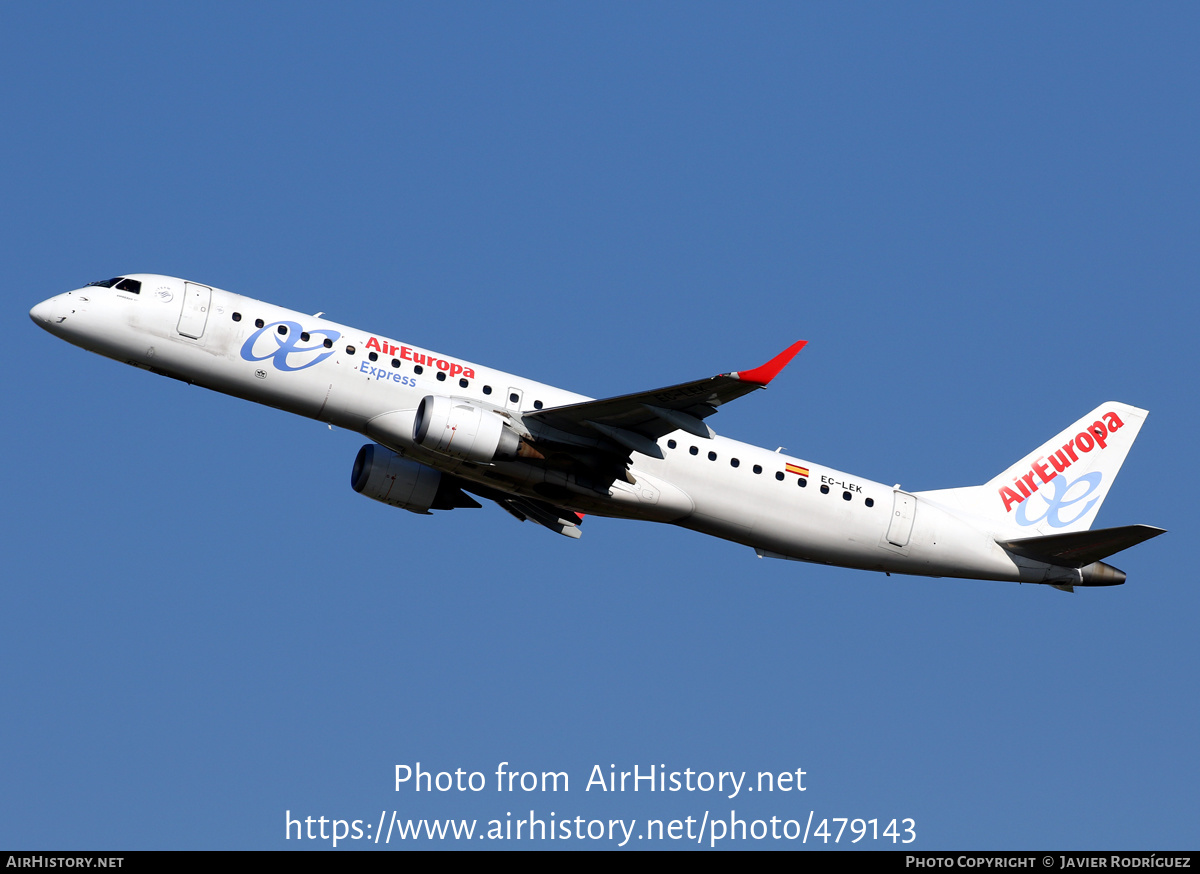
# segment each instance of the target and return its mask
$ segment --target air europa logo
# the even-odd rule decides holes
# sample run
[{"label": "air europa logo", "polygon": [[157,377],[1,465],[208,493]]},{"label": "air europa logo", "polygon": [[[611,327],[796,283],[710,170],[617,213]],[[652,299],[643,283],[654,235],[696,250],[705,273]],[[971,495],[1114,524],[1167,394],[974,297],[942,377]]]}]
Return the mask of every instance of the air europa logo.
[{"label": "air europa logo", "polygon": [[371,336],[365,344],[365,349],[374,350],[382,354],[396,356],[400,359],[410,361],[416,364],[433,367],[438,370],[447,372],[451,377],[461,375],[466,378],[475,378],[474,369],[461,364],[427,354],[414,351],[412,347],[402,345],[398,346]]},{"label": "air europa logo", "polygon": [[[270,358],[275,368],[281,371],[299,371],[315,365],[334,354],[334,350],[329,347],[341,337],[339,332],[327,330],[304,332],[300,324],[289,321],[278,321],[263,326],[247,338],[240,351],[241,358],[248,361],[260,361]],[[306,343],[317,334],[327,339],[312,345],[296,345],[302,342]],[[261,339],[265,336],[269,336],[273,344]],[[266,352],[259,353],[265,346]]]},{"label": "air europa logo", "polygon": [[1045,491],[1039,495],[1045,503],[1045,509],[1041,515],[1031,519],[1028,514],[1030,506],[1036,502],[1032,499],[1024,501],[1016,508],[1015,519],[1018,524],[1028,527],[1046,520],[1051,527],[1060,528],[1073,524],[1087,514],[1100,498],[1097,496],[1088,501],[1069,518],[1063,518],[1062,513],[1068,508],[1086,500],[1096,491],[1103,479],[1101,472],[1092,471],[1068,482],[1065,476],[1056,477]]},{"label": "air europa logo", "polygon": [[[1015,516],[1020,525],[1033,525],[1045,518],[1053,527],[1063,527],[1083,516],[1094,504],[1096,500],[1091,501],[1072,519],[1063,521],[1059,515],[1061,508],[1079,502],[1094,492],[1103,478],[1099,471],[1089,472],[1070,482],[1060,476],[1085,454],[1106,449],[1109,436],[1125,425],[1115,412],[1110,410],[1048,457],[1040,456],[1034,460],[1028,472],[1012,479],[1016,489],[1006,486],[999,487],[999,496],[1006,512],[1012,512],[1013,506],[1020,505]],[[1041,496],[1048,506],[1044,514],[1031,520],[1024,502],[1040,491],[1039,480],[1042,485],[1052,485],[1049,496]],[[1068,494],[1080,483],[1086,483],[1086,489],[1068,498]]]}]

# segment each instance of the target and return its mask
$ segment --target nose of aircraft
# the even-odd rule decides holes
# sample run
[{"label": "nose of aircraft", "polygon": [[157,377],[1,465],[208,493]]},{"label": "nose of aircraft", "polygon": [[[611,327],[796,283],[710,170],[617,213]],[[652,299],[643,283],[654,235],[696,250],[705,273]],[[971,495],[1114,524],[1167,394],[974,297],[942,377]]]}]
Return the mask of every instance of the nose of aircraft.
[{"label": "nose of aircraft", "polygon": [[29,313],[32,320],[41,327],[45,327],[52,323],[57,310],[58,298],[53,297],[34,306]]}]

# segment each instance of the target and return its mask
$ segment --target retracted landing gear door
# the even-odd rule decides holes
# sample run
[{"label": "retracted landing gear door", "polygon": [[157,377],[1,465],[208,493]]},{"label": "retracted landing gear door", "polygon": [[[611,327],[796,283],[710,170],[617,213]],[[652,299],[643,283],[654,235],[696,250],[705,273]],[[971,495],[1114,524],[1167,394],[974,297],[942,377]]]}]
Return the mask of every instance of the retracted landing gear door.
[{"label": "retracted landing gear door", "polygon": [[199,339],[204,333],[211,301],[211,288],[189,282],[185,284],[184,302],[178,325],[178,331],[180,335],[193,339]]}]

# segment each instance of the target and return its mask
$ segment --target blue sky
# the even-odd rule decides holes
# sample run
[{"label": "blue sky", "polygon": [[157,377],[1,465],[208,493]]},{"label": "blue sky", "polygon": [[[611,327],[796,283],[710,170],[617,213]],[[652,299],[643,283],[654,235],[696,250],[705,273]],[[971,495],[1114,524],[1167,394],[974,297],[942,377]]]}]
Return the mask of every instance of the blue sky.
[{"label": "blue sky", "polygon": [[[2,10],[0,198],[12,342],[3,347],[8,380],[0,654],[0,846],[31,848],[286,848],[284,814],[377,821],[382,810],[408,817],[505,818],[505,814],[674,819],[689,816],[914,818],[919,849],[1194,847],[1198,763],[1194,469],[1198,236],[1197,10],[1186,4],[253,4],[7,4]],[[204,282],[601,397],[756,365],[797,338],[811,343],[769,389],[721,409],[717,432],[914,490],[981,483],[1106,399],[1152,412],[1096,525],[1155,524],[1171,532],[1113,559],[1129,583],[1067,595],[1044,587],[892,576],[756,559],[751,549],[668,527],[592,518],[574,542],[488,508],[419,517],[361,499],[347,484],[361,437],[124,367],[59,342],[27,321],[34,302],[92,280],[128,272],[161,272]],[[595,765],[705,771],[805,770],[806,793],[741,795],[584,792]],[[396,793],[394,767],[419,762],[430,771],[566,770],[569,793]]]}]

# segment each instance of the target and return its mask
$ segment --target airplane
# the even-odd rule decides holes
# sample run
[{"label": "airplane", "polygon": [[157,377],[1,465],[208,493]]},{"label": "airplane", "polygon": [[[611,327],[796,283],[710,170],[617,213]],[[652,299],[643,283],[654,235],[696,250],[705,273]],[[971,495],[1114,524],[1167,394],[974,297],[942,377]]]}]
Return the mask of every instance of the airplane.
[{"label": "airplane", "polygon": [[757,555],[890,573],[1045,584],[1061,590],[1122,584],[1127,575],[1102,559],[1165,532],[1142,524],[1091,530],[1091,525],[1148,412],[1120,402],[1104,403],[982,485],[930,491],[909,491],[717,435],[706,422],[721,406],[768,385],[806,344],[799,340],[761,366],[662,388],[597,400],[432,350],[183,279],[153,274],[131,274],[89,284],[39,303],[29,313],[35,324],[67,342],[135,367],[361,433],[372,441],[361,448],[352,466],[351,486],[365,497],[419,514],[482,506],[476,498],[489,499],[517,518],[577,539],[585,514],[669,523],[754,548]]}]

